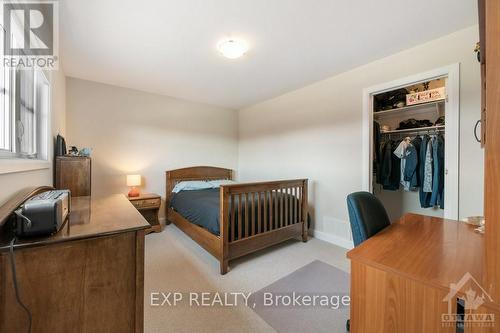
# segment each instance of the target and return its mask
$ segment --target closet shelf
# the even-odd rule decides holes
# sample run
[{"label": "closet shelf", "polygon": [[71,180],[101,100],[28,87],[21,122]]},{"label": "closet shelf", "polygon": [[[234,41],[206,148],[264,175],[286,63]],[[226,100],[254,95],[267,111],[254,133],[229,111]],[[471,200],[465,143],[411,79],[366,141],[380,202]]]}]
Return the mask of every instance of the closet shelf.
[{"label": "closet shelf", "polygon": [[437,111],[439,107],[442,103],[443,105],[445,101],[444,99],[440,100],[426,103],[408,106],[387,110],[374,112],[374,118],[377,118],[383,116],[390,116],[397,115],[400,113],[404,113],[410,111],[414,111],[422,109],[431,107],[432,106],[436,108]]},{"label": "closet shelf", "polygon": [[435,130],[443,130],[445,129],[445,125],[437,125],[439,126],[434,126],[415,128],[398,130],[384,131],[380,133],[382,134],[395,134],[400,133],[419,132],[429,132]]}]

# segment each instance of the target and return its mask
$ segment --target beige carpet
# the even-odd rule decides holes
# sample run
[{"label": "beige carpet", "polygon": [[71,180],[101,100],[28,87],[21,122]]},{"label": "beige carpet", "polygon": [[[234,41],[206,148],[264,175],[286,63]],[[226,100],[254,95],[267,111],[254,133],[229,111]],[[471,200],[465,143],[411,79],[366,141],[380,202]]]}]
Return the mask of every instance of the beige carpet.
[{"label": "beige carpet", "polygon": [[[214,258],[173,225],[169,225],[162,233],[146,235],[145,284],[145,333],[158,332],[276,332],[251,309],[241,304],[236,307],[206,307],[189,305],[187,292],[255,292],[315,260],[320,260],[345,271],[349,271],[349,263],[345,256],[346,250],[328,243],[312,238],[306,243],[293,240],[236,260],[230,263],[230,272],[223,276],[219,275],[219,264]],[[151,306],[151,292],[183,292],[183,299],[175,306]],[[153,302],[157,305],[162,299]]]}]

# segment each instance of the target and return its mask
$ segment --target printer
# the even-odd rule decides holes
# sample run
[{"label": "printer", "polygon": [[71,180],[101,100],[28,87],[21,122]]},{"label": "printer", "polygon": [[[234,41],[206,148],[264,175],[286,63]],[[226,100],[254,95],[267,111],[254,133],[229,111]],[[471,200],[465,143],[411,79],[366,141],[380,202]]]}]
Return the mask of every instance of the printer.
[{"label": "printer", "polygon": [[71,196],[69,190],[52,190],[34,196],[28,200],[15,211],[16,219],[14,231],[17,237],[47,236],[58,232],[64,223],[70,212]]}]

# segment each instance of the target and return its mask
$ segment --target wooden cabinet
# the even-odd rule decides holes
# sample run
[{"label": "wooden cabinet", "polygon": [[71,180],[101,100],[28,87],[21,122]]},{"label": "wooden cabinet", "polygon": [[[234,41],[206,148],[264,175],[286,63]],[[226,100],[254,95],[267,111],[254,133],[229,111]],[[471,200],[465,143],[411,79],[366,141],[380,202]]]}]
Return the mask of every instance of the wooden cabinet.
[{"label": "wooden cabinet", "polygon": [[91,160],[89,157],[69,156],[57,156],[55,164],[55,185],[56,189],[70,189],[72,197],[87,196],[91,195]]},{"label": "wooden cabinet", "polygon": [[486,91],[485,98],[487,114],[486,127],[485,160],[485,209],[484,207],[485,221],[486,259],[486,280],[484,284],[491,287],[492,291],[490,294],[500,308],[500,205],[499,207],[500,198],[500,78],[500,1],[496,0],[485,0],[485,18],[486,24],[485,31],[486,45]]},{"label": "wooden cabinet", "polygon": [[481,133],[480,138],[481,142],[481,146],[484,147],[486,140],[486,44],[486,4],[486,0],[478,0],[479,22],[479,33],[480,53],[481,79]]}]

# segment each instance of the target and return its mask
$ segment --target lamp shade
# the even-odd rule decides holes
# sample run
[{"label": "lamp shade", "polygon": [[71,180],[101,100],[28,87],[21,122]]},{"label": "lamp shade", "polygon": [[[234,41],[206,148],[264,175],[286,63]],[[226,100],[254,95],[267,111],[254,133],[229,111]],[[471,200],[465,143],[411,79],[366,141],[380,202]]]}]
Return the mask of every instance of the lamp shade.
[{"label": "lamp shade", "polygon": [[141,184],[141,175],[127,175],[127,186],[140,186]]}]

